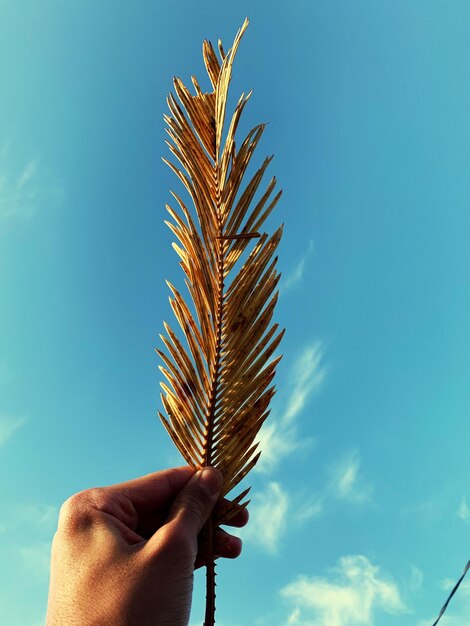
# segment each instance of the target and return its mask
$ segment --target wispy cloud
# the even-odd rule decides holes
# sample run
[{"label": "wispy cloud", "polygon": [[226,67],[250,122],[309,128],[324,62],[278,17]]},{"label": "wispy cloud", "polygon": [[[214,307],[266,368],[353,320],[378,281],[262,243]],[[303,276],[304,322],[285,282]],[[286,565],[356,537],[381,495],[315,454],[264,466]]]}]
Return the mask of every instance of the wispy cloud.
[{"label": "wispy cloud", "polygon": [[332,467],[331,474],[332,474],[331,487],[333,494],[336,498],[352,502],[359,503],[367,502],[371,499],[372,491],[372,486],[366,483],[360,470],[361,461],[359,453],[356,450],[349,453]]},{"label": "wispy cloud", "polygon": [[410,566],[411,570],[410,574],[409,585],[411,592],[415,593],[422,587],[424,576],[422,570],[412,563]]},{"label": "wispy cloud", "polygon": [[262,453],[260,460],[256,467],[258,471],[268,473],[272,472],[282,459],[290,455],[300,447],[311,444],[311,440],[299,440],[297,434],[296,421],[305,408],[312,395],[320,390],[325,381],[327,369],[323,364],[324,349],[321,340],[307,346],[300,354],[294,362],[289,386],[291,390],[287,398],[281,417],[272,414],[270,418],[262,428],[259,434],[258,439]]},{"label": "wispy cloud", "polygon": [[[465,597],[470,599],[470,580],[464,580],[459,587],[459,591],[458,592],[460,597]],[[456,580],[449,578],[445,578],[440,583],[440,588],[445,592],[450,592],[456,584]]]},{"label": "wispy cloud", "polygon": [[0,164],[1,177],[0,182],[0,220],[4,221],[16,218],[26,219],[31,217],[37,210],[39,195],[39,187],[37,177],[37,160],[34,159],[29,162],[17,172],[12,171],[11,167],[5,170],[5,165],[2,161]]},{"label": "wispy cloud", "polygon": [[33,178],[37,172],[37,159],[33,159],[26,165],[16,181],[16,190],[21,191]]},{"label": "wispy cloud", "polygon": [[5,532],[6,541],[0,542],[0,560],[6,567],[10,567],[15,576],[26,582],[43,584],[47,581],[49,570],[51,541],[57,525],[58,507],[53,505],[41,503],[17,503],[7,502],[2,520],[3,526],[1,530]]},{"label": "wispy cloud", "polygon": [[286,427],[272,415],[272,416],[263,426],[257,437],[259,444],[259,448],[262,452],[260,459],[255,467],[256,471],[261,473],[270,474],[278,466],[282,459],[289,456],[301,446],[306,443],[298,441],[296,429],[292,427]]},{"label": "wispy cloud", "polygon": [[[439,622],[439,626],[469,626],[468,617],[469,614],[467,609],[467,611],[458,615],[449,611],[443,616]],[[437,616],[434,614],[429,616],[429,618],[421,620],[418,622],[417,626],[428,626],[433,623]]]},{"label": "wispy cloud", "polygon": [[458,517],[463,520],[466,521],[470,521],[470,508],[468,505],[467,500],[465,495],[463,495],[457,513]]},{"label": "wispy cloud", "polygon": [[286,529],[286,516],[289,506],[290,500],[288,495],[278,482],[270,482],[267,486],[264,492],[257,493],[250,507],[250,522],[242,533],[243,538],[254,543],[269,553],[275,554],[278,550],[282,536]]},{"label": "wispy cloud", "polygon": [[30,545],[22,547],[19,550],[20,557],[25,568],[33,575],[37,578],[43,580],[47,579],[49,574],[51,545],[50,541],[41,541]]},{"label": "wispy cloud", "polygon": [[367,557],[360,555],[342,557],[330,577],[314,577],[302,576],[282,589],[281,594],[293,606],[285,626],[360,626],[372,625],[375,613],[381,610],[390,614],[399,614],[407,611],[397,585],[379,572],[379,568],[371,563]]},{"label": "wispy cloud", "polygon": [[21,537],[26,536],[37,536],[38,538],[51,537],[57,526],[59,511],[58,506],[44,503],[24,503],[9,503],[7,513],[3,516],[2,521],[4,525],[4,530]]},{"label": "wispy cloud", "polygon": [[[439,626],[468,626],[469,622],[470,608],[470,581],[465,580],[460,586],[444,615],[439,622]],[[457,581],[453,579],[445,579],[439,582],[440,593],[442,594],[442,605],[453,587]],[[437,616],[438,612],[436,609],[436,614],[431,615],[427,618],[419,621],[417,626],[428,626],[433,623]]]},{"label": "wispy cloud", "polygon": [[442,517],[446,508],[446,505],[444,499],[443,494],[434,494],[434,495],[426,499],[412,503],[403,507],[400,512],[402,516],[409,516],[416,517],[428,520],[433,519],[438,519]]},{"label": "wispy cloud", "polygon": [[313,241],[310,241],[304,253],[291,272],[281,281],[280,288],[280,294],[283,295],[296,286],[302,281],[307,263],[309,259],[314,251]]},{"label": "wispy cloud", "polygon": [[16,524],[24,522],[41,530],[48,531],[52,530],[56,527],[59,511],[57,506],[45,504],[22,504],[15,509]]},{"label": "wispy cloud", "polygon": [[19,428],[25,424],[25,418],[2,414],[0,417],[0,447],[6,443]]},{"label": "wispy cloud", "polygon": [[323,512],[323,500],[321,495],[308,493],[297,490],[289,493],[279,482],[268,482],[263,491],[256,492],[250,505],[250,520],[248,525],[240,531],[242,538],[254,544],[264,551],[273,555],[278,553],[287,529],[298,528],[310,520],[320,517]]},{"label": "wispy cloud", "polygon": [[318,341],[306,347],[298,359],[293,368],[293,385],[292,389],[283,418],[283,422],[287,424],[293,421],[304,408],[313,393],[318,392],[324,383],[326,375],[326,368],[322,363],[324,352],[322,341]]},{"label": "wispy cloud", "polygon": [[323,498],[320,496],[314,496],[307,499],[303,499],[302,503],[293,509],[292,518],[295,522],[302,524],[308,520],[319,517],[323,511]]},{"label": "wispy cloud", "polygon": [[62,197],[64,192],[63,186],[52,182],[45,172],[37,157],[24,160],[19,166],[14,164],[19,162],[17,155],[13,154],[12,141],[4,142],[0,150],[0,222],[9,222],[20,219],[26,220],[32,217],[47,199],[48,203],[53,197]]}]

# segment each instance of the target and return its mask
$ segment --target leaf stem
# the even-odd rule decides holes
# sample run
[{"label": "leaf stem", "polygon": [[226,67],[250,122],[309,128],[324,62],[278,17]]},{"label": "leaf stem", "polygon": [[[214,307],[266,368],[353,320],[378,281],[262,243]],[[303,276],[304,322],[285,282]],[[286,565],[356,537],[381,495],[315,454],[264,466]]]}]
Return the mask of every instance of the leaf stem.
[{"label": "leaf stem", "polygon": [[[204,465],[209,467],[212,463],[212,446],[215,413],[221,356],[224,300],[224,260],[225,244],[222,236],[223,226],[220,211],[220,196],[219,167],[216,162],[215,172],[215,198],[218,215],[217,250],[218,291],[217,298],[217,309],[215,321],[216,341],[214,360],[214,368],[212,373],[211,389],[209,401],[209,409],[207,417],[206,440],[206,445],[204,453]],[[204,626],[215,626],[215,585],[214,528],[213,514],[206,524],[206,605]]]},{"label": "leaf stem", "polygon": [[214,626],[215,622],[215,599],[216,595],[215,590],[216,585],[215,582],[215,564],[213,540],[214,533],[213,535],[213,519],[211,515],[206,525],[206,559],[206,606],[205,611],[204,626]]}]

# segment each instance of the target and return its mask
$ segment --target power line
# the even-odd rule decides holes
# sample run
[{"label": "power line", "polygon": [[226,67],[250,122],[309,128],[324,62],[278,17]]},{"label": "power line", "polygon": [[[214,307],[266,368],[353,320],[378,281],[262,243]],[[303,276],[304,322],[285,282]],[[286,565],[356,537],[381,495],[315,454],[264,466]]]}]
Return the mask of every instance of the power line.
[{"label": "power line", "polygon": [[461,576],[450,593],[437,618],[431,626],[436,626],[445,612],[452,598],[456,592],[464,578],[466,574],[470,568],[470,560],[466,566]]}]

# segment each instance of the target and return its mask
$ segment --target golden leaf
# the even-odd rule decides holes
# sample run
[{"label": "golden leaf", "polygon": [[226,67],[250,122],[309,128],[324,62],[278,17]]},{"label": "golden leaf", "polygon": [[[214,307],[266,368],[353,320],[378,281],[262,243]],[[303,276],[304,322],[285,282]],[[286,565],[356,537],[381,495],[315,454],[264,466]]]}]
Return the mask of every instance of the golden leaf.
[{"label": "golden leaf", "polygon": [[[227,54],[219,41],[219,60],[210,41],[203,42],[203,58],[214,91],[203,93],[196,78],[192,77],[195,94],[191,93],[179,78],[173,79],[177,98],[168,96],[169,114],[165,119],[170,140],[166,143],[179,165],[165,161],[183,183],[192,201],[193,209],[189,210],[179,195],[172,193],[178,210],[166,206],[172,220],[166,222],[178,240],[173,246],[179,256],[190,298],[189,305],[176,288],[168,282],[171,293],[170,304],[186,341],[185,346],[169,325],[165,324],[166,336],[161,336],[167,352],[157,351],[164,363],[160,368],[167,380],[162,386],[162,400],[167,416],[160,413],[161,419],[174,443],[188,464],[195,468],[214,466],[221,471],[224,479],[222,496],[228,494],[255,465],[259,457],[255,438],[269,412],[269,404],[274,392],[273,379],[280,357],[272,358],[284,334],[272,320],[278,296],[276,288],[280,276],[276,269],[275,253],[282,234],[281,226],[271,236],[261,230],[282,192],[274,193],[276,180],[273,176],[259,200],[254,200],[272,157],[267,158],[242,189],[249,164],[265,128],[263,123],[252,129],[237,149],[235,137],[241,114],[251,94],[242,94],[225,131],[225,123],[228,91],[235,54],[248,24],[246,19]],[[215,575],[211,536],[216,526],[225,523],[247,502],[240,502],[248,494],[246,489],[207,524],[207,555],[208,583],[206,626],[214,624]]]}]

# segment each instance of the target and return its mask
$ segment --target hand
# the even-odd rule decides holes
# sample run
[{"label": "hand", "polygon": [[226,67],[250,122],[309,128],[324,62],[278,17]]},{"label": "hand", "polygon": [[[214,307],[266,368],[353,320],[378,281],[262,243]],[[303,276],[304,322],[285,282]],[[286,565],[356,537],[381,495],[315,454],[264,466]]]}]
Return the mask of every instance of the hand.
[{"label": "hand", "polygon": [[[158,472],[121,484],[84,491],[71,497],[61,508],[57,533],[53,540],[47,626],[187,626],[190,614],[194,568],[204,564],[204,554],[198,550],[198,535],[217,502],[222,480],[219,470],[208,468],[196,472],[187,466]],[[215,538],[215,552],[219,557],[236,558],[241,552],[241,540],[218,528]],[[248,517],[246,510],[240,510],[231,520],[231,525],[240,527],[246,524]]]}]

